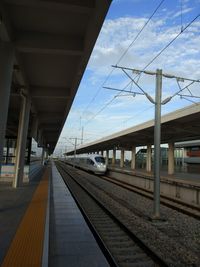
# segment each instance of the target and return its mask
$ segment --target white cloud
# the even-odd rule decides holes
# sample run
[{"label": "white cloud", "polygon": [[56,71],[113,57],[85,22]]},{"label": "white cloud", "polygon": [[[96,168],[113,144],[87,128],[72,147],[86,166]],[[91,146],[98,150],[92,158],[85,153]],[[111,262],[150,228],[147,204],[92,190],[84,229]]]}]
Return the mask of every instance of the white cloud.
[{"label": "white cloud", "polygon": [[[92,78],[93,83],[98,83],[99,78],[109,73],[112,64],[115,64],[126,49],[131,43],[134,37],[146,20],[143,18],[121,18],[119,19],[107,21],[97,43],[93,55],[90,60],[89,69],[95,72]],[[142,68],[168,43],[180,32],[180,26],[175,26],[167,28],[164,19],[151,23],[129,51],[120,63],[120,65],[131,67]],[[184,69],[184,65],[188,63],[185,60],[186,57],[190,57],[194,55],[194,60],[198,63],[199,59],[195,54],[197,55],[199,50],[199,36],[194,35],[199,31],[199,23],[195,23],[185,32],[159,57],[151,67],[152,69],[156,69],[158,67],[164,68],[176,69],[178,63],[180,71]],[[112,76],[116,74],[116,70],[113,71]]]},{"label": "white cloud", "polygon": [[[111,70],[111,65],[116,63],[129,46],[139,31],[147,20],[147,18],[126,17],[122,17],[117,19],[110,19],[105,21],[104,26],[101,32],[88,65],[88,69],[91,74],[87,79],[87,84],[83,86],[84,93],[79,93],[80,97],[88,96],[85,106],[82,102],[78,102],[71,111],[67,126],[64,130],[66,135],[81,136],[80,123],[80,116],[83,116],[82,125],[87,124],[84,129],[84,138],[92,140],[97,139],[102,136],[105,136],[117,130],[132,126],[153,118],[154,114],[154,106],[147,100],[145,96],[137,96],[134,98],[131,96],[118,97],[92,120],[87,123],[87,121],[94,117],[102,107],[104,107],[118,92],[109,91],[101,88],[102,84],[115,88],[122,89],[125,87],[129,80],[120,69],[115,69],[105,84],[104,83]],[[151,21],[134,44],[129,50],[119,65],[141,69],[169,43],[180,31],[180,26],[173,22],[181,15],[180,11],[162,8],[162,17],[157,17]],[[200,38],[199,34],[200,26],[200,21],[196,21],[153,62],[147,69],[154,71],[158,68],[163,69],[163,72],[183,77],[200,79],[200,54],[199,48]],[[142,75],[139,81],[140,86],[153,97],[155,93],[155,77],[152,76]],[[180,97],[175,97],[167,105],[162,106],[163,114],[169,112],[187,105],[192,104],[185,100],[180,101]],[[178,86],[175,80],[171,80],[164,79],[162,97],[164,99],[179,90]],[[184,4],[182,14],[188,14],[193,11],[193,7],[189,7],[189,0],[183,0]],[[83,114],[81,114],[92,98],[99,89],[101,89],[88,110]],[[194,94],[200,94],[199,85],[195,84],[191,89]],[[132,90],[140,91],[134,85]],[[70,122],[70,118],[75,122],[72,126]],[[183,86],[188,83],[184,83]]]},{"label": "white cloud", "polygon": [[187,13],[191,12],[193,9],[194,8],[186,8],[181,11],[176,12],[173,16],[173,18],[175,18]]}]

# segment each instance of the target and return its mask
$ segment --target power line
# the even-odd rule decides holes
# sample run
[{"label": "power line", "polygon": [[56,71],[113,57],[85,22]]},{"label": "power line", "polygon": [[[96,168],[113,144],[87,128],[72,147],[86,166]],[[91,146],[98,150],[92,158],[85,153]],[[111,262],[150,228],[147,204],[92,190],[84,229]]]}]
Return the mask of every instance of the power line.
[{"label": "power line", "polygon": [[198,105],[200,104],[200,102],[196,102],[190,99],[185,98],[187,97],[181,96],[180,97],[180,98],[186,100],[195,104]]},{"label": "power line", "polygon": [[[142,72],[156,60],[171,44],[187,29],[200,15],[199,13],[195,18],[182,29],[168,44],[156,55],[140,72],[140,73]],[[109,105],[113,102],[116,97],[120,95],[123,91],[123,88],[120,92],[102,107],[92,118],[87,121],[85,125],[86,125],[98,115]],[[131,81],[134,82],[137,87],[145,94],[148,99],[152,102],[151,100],[152,100],[146,92],[144,92],[142,88],[131,78]],[[123,70],[126,68],[121,67],[122,69],[125,73],[127,76],[127,73]],[[135,78],[138,77],[138,74],[137,74]],[[116,64],[115,67],[118,67]],[[129,78],[131,77],[128,74]]]},{"label": "power line", "polygon": [[[188,87],[195,83],[196,82],[200,83],[200,79],[196,80],[197,79],[185,78],[169,74],[163,73],[162,72],[162,76],[169,79],[176,79],[179,89],[179,90],[172,95],[173,96],[168,97],[161,102],[162,106],[163,105],[167,103],[174,97],[177,95],[181,96],[181,92],[187,89],[188,90],[190,94],[188,97],[194,97],[199,98],[196,96],[192,95],[192,94]],[[119,66],[114,66],[112,67],[119,68],[120,68],[133,83],[142,91],[143,95],[145,95],[151,103],[155,104],[155,102],[151,96],[146,92],[145,92],[143,88],[137,84],[131,76],[126,70],[131,70],[134,74],[134,72],[138,74],[140,73],[144,73],[150,75],[156,75],[157,73],[158,72],[147,71],[143,70],[133,69],[125,67]],[[182,89],[179,83],[180,81],[184,82],[185,81],[190,81],[190,83],[184,87]]]},{"label": "power line", "polygon": [[[129,121],[130,120],[132,120],[136,118],[137,115],[137,118],[139,114],[140,115],[144,112],[153,108],[153,106],[151,106],[149,107],[144,109],[140,111],[135,114],[134,115],[133,117],[129,117],[129,118],[123,121],[122,121],[121,125]],[[101,132],[101,135],[110,130],[114,128],[110,128],[105,131]],[[115,128],[116,129],[119,127]]]},{"label": "power line", "polygon": [[156,8],[152,14],[143,26],[134,39],[128,47],[124,52],[117,62],[116,65],[120,64],[119,63],[124,57],[127,53],[130,48],[138,38],[139,36],[150,21],[160,7],[163,3],[165,0],[162,0]]},{"label": "power line", "polygon": [[181,30],[166,46],[149,62],[143,69],[143,71],[153,63],[166,49],[180,36],[195,20],[197,20],[198,17],[200,17],[200,14],[198,14],[194,19],[183,28]]},{"label": "power line", "polygon": [[[118,60],[115,65],[118,65],[120,62],[124,57],[127,53],[128,51],[138,38],[147,25],[155,14],[156,14],[157,10],[158,10],[165,0],[162,0],[153,12],[149,18],[135,37],[134,39],[124,52]],[[84,110],[82,114],[83,114],[87,111],[89,107],[94,101],[101,90],[102,88],[108,80],[112,74],[114,70],[113,67],[102,84],[99,88],[96,93],[88,104]]]},{"label": "power line", "polygon": [[104,81],[99,88],[96,93],[91,100],[87,106],[84,110],[82,114],[86,114],[85,113],[88,109],[89,107],[94,101],[102,88],[106,82],[107,82],[114,70],[115,69],[112,69]]},{"label": "power line", "polygon": [[183,4],[182,0],[181,1],[181,32],[183,28]]},{"label": "power line", "polygon": [[[87,121],[84,126],[85,126],[98,115],[108,106],[123,92],[123,90],[121,91],[116,95],[102,107],[94,116],[87,120]],[[130,81],[124,88],[124,89],[128,87],[132,82]]]},{"label": "power line", "polygon": [[133,119],[137,116],[144,112],[153,108],[153,106],[149,106],[151,107],[146,108],[143,110],[137,113],[136,113],[134,117],[131,117],[122,122],[123,123],[129,122],[128,121]]}]

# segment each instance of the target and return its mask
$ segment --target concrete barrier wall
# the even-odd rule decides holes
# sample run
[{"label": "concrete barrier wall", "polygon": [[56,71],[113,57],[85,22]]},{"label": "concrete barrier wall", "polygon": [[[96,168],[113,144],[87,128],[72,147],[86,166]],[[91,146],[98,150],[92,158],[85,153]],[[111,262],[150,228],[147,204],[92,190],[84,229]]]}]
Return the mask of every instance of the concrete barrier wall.
[{"label": "concrete barrier wall", "polygon": [[[194,182],[189,182],[181,180],[175,180],[171,178],[169,178],[165,179],[161,178],[160,189],[161,194],[170,197],[175,198],[190,204],[194,204],[200,206],[200,184],[198,184]],[[108,176],[119,180],[127,183],[131,185],[136,186],[140,188],[148,190],[152,192],[153,192],[154,183],[153,181],[153,177],[140,175],[141,176],[135,176],[132,174],[122,170],[114,170],[109,169]]]}]

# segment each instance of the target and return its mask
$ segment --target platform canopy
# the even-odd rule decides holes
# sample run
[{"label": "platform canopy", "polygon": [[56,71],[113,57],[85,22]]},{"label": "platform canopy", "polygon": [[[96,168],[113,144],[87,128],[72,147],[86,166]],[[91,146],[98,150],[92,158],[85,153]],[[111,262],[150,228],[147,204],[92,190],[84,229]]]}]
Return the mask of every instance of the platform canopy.
[{"label": "platform canopy", "polygon": [[[165,144],[166,143],[194,140],[200,139],[200,104],[196,104],[183,108],[165,115],[161,119],[161,143]],[[123,148],[127,150],[131,150],[133,146],[145,146],[149,144],[154,145],[154,119],[130,128],[124,130],[90,143],[81,146],[76,149],[76,154],[94,152],[105,150],[119,149]],[[74,153],[74,151],[71,151],[66,154],[69,155]]]},{"label": "platform canopy", "polygon": [[29,137],[32,136],[38,141],[41,146],[48,146],[51,154],[54,149],[71,106],[86,66],[104,20],[110,4],[112,0],[2,0],[0,3],[0,41],[9,42],[15,47],[15,59],[9,109],[6,136],[17,136],[21,97],[23,94],[31,96],[31,111],[29,127]]}]

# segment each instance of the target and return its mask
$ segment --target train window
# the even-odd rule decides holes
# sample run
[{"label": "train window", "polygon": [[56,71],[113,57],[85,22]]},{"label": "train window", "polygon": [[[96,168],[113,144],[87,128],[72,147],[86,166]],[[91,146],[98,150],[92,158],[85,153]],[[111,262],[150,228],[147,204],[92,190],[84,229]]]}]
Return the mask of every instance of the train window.
[{"label": "train window", "polygon": [[95,159],[97,163],[101,163],[105,164],[105,159],[102,157],[95,157]]},{"label": "train window", "polygon": [[92,165],[94,165],[94,163],[91,159],[87,159],[87,164]]}]

